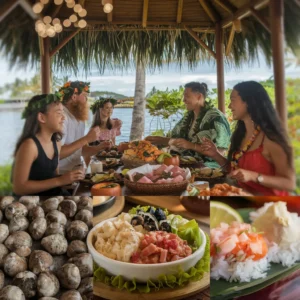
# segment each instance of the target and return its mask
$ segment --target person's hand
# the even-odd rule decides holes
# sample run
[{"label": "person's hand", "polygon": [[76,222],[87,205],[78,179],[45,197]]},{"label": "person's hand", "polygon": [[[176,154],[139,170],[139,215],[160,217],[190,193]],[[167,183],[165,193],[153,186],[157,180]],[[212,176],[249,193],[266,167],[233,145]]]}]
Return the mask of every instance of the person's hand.
[{"label": "person's hand", "polygon": [[96,127],[91,128],[88,133],[87,132],[86,138],[88,142],[89,143],[93,142],[99,139],[100,131],[100,130],[99,126],[94,126]]},{"label": "person's hand", "polygon": [[100,145],[101,145],[103,149],[105,149],[110,150],[111,149],[113,145],[112,141],[108,140],[104,141],[102,141]]},{"label": "person's hand", "polygon": [[62,186],[66,185],[71,184],[76,181],[83,180],[85,176],[84,171],[82,170],[75,170],[68,172],[59,177],[60,185]]},{"label": "person's hand", "polygon": [[123,123],[121,120],[117,119],[115,121],[115,127],[117,128],[121,128]]},{"label": "person's hand", "polygon": [[205,137],[204,137],[201,139],[202,143],[197,148],[201,153],[202,154],[208,157],[214,157],[218,154],[218,150],[215,144],[209,139]]},{"label": "person's hand", "polygon": [[174,139],[171,144],[178,148],[185,149],[192,149],[191,144],[192,146],[192,143],[182,138],[176,138],[178,139]]},{"label": "person's hand", "polygon": [[247,182],[251,181],[256,182],[256,178],[258,177],[258,174],[255,172],[243,169],[237,169],[233,171],[228,175],[228,176],[234,179],[235,179],[240,182]]}]

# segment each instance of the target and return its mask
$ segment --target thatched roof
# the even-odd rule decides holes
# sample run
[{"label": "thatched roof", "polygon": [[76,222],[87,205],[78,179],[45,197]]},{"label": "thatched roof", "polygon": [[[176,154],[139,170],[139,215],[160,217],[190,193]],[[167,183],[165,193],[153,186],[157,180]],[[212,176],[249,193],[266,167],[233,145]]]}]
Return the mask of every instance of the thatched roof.
[{"label": "thatched roof", "polygon": [[[62,71],[77,70],[79,64],[87,72],[96,65],[102,73],[105,68],[127,68],[136,60],[144,60],[149,68],[155,68],[175,60],[180,64],[185,61],[192,67],[203,61],[215,62],[210,53],[197,42],[186,29],[192,30],[211,50],[215,52],[215,36],[214,31],[216,22],[220,22],[224,29],[224,42],[226,47],[228,43],[231,30],[231,21],[233,16],[251,3],[259,3],[256,8],[259,14],[270,24],[268,1],[248,0],[137,0],[113,0],[113,13],[109,15],[105,14],[100,0],[85,0],[84,4],[87,14],[88,27],[75,35],[53,58],[54,67]],[[38,63],[40,59],[39,39],[34,27],[35,20],[25,11],[23,6],[17,6],[0,24],[0,48],[12,64],[23,65]],[[271,63],[271,41],[270,34],[252,14],[247,13],[246,17],[242,19],[242,33],[236,33],[229,54],[226,58],[226,63],[237,67],[243,63],[250,63],[257,59],[260,48],[267,62]],[[287,0],[285,4],[285,32],[287,47],[291,48],[294,53],[299,55],[300,43],[300,7],[296,0]],[[55,15],[62,20],[69,17],[70,13],[65,5],[58,9],[51,0],[43,14]],[[64,31],[50,40],[52,50],[76,28]],[[148,3],[147,14],[143,13],[144,2]],[[208,5],[212,15],[204,8]],[[19,0],[23,2],[29,0]],[[183,3],[182,9],[179,7]]]}]

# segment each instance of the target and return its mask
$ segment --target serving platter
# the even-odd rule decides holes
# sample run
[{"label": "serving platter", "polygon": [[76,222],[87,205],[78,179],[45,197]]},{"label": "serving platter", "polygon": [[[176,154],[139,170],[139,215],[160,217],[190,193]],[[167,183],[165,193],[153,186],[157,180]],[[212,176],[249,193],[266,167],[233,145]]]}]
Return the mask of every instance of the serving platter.
[{"label": "serving platter", "polygon": [[[260,290],[286,277],[292,273],[300,269],[300,262],[299,262],[289,267],[284,267],[283,265],[271,263],[271,267],[267,272],[267,277],[254,280],[252,280],[249,282],[229,282],[223,279],[217,280],[211,279],[210,294],[212,300],[226,300],[251,294]],[[246,209],[239,209],[237,210],[243,218],[244,222],[250,223],[249,215],[251,211],[256,210],[252,208],[248,208]]]},{"label": "serving platter", "polygon": [[113,201],[114,199],[115,201],[115,196],[94,196],[93,199],[93,207],[97,207],[105,205]]},{"label": "serving platter", "polygon": [[110,286],[100,282],[94,281],[94,295],[107,299],[117,300],[121,299],[132,300],[150,300],[179,299],[183,299],[189,296],[195,295],[205,289],[209,286],[210,282],[209,274],[205,273],[203,278],[199,281],[191,282],[186,285],[182,287],[173,289],[169,288],[163,289],[156,292],[145,293],[133,292],[131,293],[125,290],[121,290]]}]

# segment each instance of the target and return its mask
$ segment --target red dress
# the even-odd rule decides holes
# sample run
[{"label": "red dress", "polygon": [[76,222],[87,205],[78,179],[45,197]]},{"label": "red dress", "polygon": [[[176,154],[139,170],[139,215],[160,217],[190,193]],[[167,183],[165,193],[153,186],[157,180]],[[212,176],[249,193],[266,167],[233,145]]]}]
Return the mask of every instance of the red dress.
[{"label": "red dress", "polygon": [[[251,151],[247,151],[238,161],[238,167],[242,169],[256,172],[263,175],[270,176],[275,176],[275,166],[270,162],[262,155],[263,147],[263,140],[261,144],[257,149]],[[290,194],[286,191],[273,189],[273,188],[266,187],[256,182],[250,181],[248,182],[238,182],[239,186],[253,194],[259,194],[267,196],[287,196]]]}]

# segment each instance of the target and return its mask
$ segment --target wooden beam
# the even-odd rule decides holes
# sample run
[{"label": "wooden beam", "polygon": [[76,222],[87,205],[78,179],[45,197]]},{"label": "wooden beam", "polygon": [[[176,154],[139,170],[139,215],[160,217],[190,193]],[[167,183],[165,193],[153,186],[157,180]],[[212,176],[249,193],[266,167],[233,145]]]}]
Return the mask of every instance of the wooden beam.
[{"label": "wooden beam", "polygon": [[43,38],[42,41],[43,49],[41,55],[41,83],[42,93],[45,94],[49,94],[50,92],[50,83],[51,65],[49,52],[50,50],[50,39],[48,36],[47,38]]},{"label": "wooden beam", "polygon": [[[107,14],[107,22],[111,23],[113,20],[113,11]],[[112,3],[111,4],[113,5],[113,0],[111,1]]]},{"label": "wooden beam", "polygon": [[225,113],[225,90],[224,69],[224,65],[223,44],[223,30],[220,22],[219,21],[216,25],[216,35],[215,39],[216,43],[216,56],[217,76],[217,82],[218,102],[218,106],[219,110]]},{"label": "wooden beam", "polygon": [[31,19],[35,19],[39,18],[39,15],[35,14],[32,9],[32,4],[27,0],[19,0],[19,3],[22,8],[33,18]]},{"label": "wooden beam", "polygon": [[231,29],[228,41],[226,48],[225,55],[228,56],[229,56],[233,42],[235,34],[235,29],[233,25],[231,28]]},{"label": "wooden beam", "polygon": [[73,32],[58,44],[50,53],[50,57],[52,57],[54,55],[63,47],[76,35],[77,35],[78,32],[82,30],[79,27],[77,30]]},{"label": "wooden beam", "polygon": [[264,28],[270,33],[271,33],[270,27],[268,22],[258,11],[253,8],[250,8],[251,13]]},{"label": "wooden beam", "polygon": [[241,20],[237,19],[238,20],[234,20],[232,24],[232,25],[234,28],[236,33],[238,33],[242,32],[242,27]]},{"label": "wooden beam", "polygon": [[18,6],[19,2],[18,0],[13,0],[11,1],[7,1],[3,4],[5,5],[1,5],[0,12],[0,22],[8,15]]},{"label": "wooden beam", "polygon": [[[93,31],[144,31],[167,31],[182,30],[186,31],[186,29],[182,26],[177,26],[179,25],[174,26],[162,27],[155,27],[147,26],[146,28],[136,27],[123,27],[125,26],[120,27],[115,25],[100,25],[102,26],[93,28]],[[207,33],[215,33],[215,29],[210,29],[198,27],[191,28],[191,29],[196,32]],[[64,31],[70,32],[74,32],[77,28],[65,28]],[[81,29],[81,31],[88,31],[91,29],[87,28],[83,28],[85,29]]]},{"label": "wooden beam", "polygon": [[270,0],[270,8],[271,30],[271,38],[273,61],[274,76],[275,90],[275,98],[276,108],[280,117],[284,127],[287,128],[287,112],[285,86],[285,75],[284,52],[284,47],[285,43],[284,34],[284,0]]},{"label": "wooden beam", "polygon": [[230,17],[225,19],[221,21],[222,28],[225,28],[231,26],[234,20],[238,19],[240,20],[247,16],[251,13],[250,8],[259,9],[263,7],[269,3],[269,0],[251,0],[251,1],[240,8],[231,16]]},{"label": "wooden beam", "polygon": [[180,24],[182,20],[183,4],[183,0],[178,0],[178,4],[177,15],[177,23]]},{"label": "wooden beam", "polygon": [[191,29],[187,27],[185,27],[186,31],[203,47],[204,48],[215,58],[216,58],[216,53],[206,45],[204,41],[200,39],[196,33]]},{"label": "wooden beam", "polygon": [[203,8],[206,13],[213,22],[215,23],[219,21],[221,19],[218,13],[215,9],[211,4],[211,3],[206,0],[199,0],[199,2]]},{"label": "wooden beam", "polygon": [[55,5],[52,10],[49,14],[52,18],[52,19],[56,17],[63,6],[65,4],[63,3],[59,5],[52,4]]},{"label": "wooden beam", "polygon": [[231,4],[228,0],[214,0],[215,4],[216,3],[226,11],[231,14],[234,14],[236,12],[237,8]]},{"label": "wooden beam", "polygon": [[142,26],[144,29],[147,25],[148,12],[149,0],[144,0],[143,9],[143,17],[142,22]]},{"label": "wooden beam", "polygon": [[[191,26],[195,26],[211,28],[214,27],[214,23],[207,21],[203,21],[199,20],[201,21],[187,21],[181,22],[181,25]],[[110,25],[142,25],[142,19],[141,21],[131,20],[113,20]],[[147,21],[147,27],[148,25],[167,26],[177,25],[179,24],[175,21]],[[96,25],[106,25],[109,23],[105,20],[87,19],[85,19],[89,25],[93,26]],[[62,22],[65,19],[61,19]]]}]

